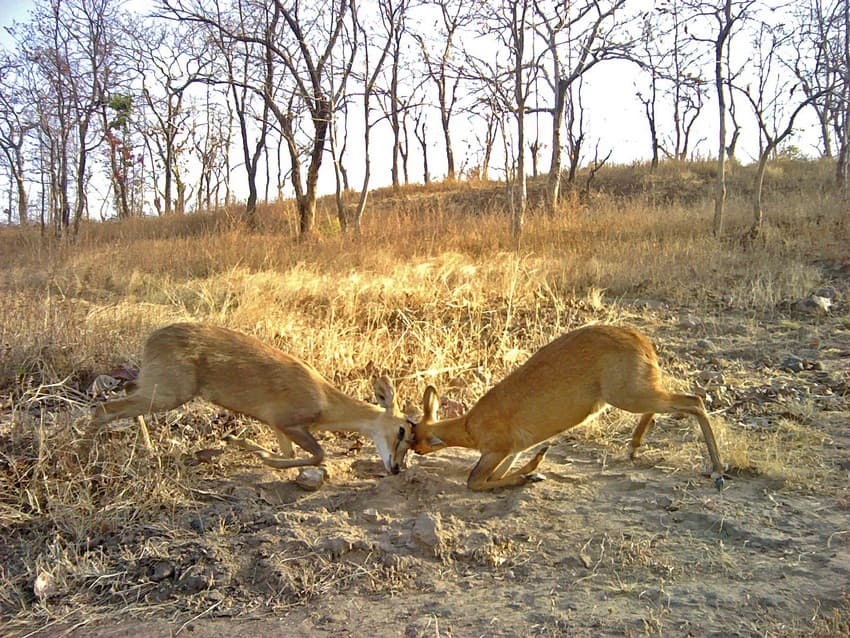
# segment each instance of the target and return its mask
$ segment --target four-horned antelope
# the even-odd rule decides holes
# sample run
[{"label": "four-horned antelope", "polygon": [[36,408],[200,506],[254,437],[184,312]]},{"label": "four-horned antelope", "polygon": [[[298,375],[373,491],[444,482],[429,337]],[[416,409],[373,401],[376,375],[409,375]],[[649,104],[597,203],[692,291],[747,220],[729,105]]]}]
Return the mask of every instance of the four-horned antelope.
[{"label": "four-horned antelope", "polygon": [[[371,437],[387,470],[396,475],[403,463],[407,447],[397,444],[410,436],[410,424],[397,408],[393,386],[385,376],[377,379],[374,386],[380,407],[348,397],[330,384],[311,366],[251,336],[220,327],[191,323],[178,323],[157,330],[150,335],[144,348],[142,366],[134,387],[127,397],[114,399],[96,407],[87,437],[91,440],[99,428],[113,420],[173,409],[196,397],[201,397],[217,405],[262,421],[271,427],[278,440],[282,454],[275,454],[248,440],[229,435],[225,441],[254,453],[266,464],[275,468],[320,465],[325,455],[311,430],[356,431]],[[293,459],[292,440],[311,455],[305,459]]]},{"label": "four-horned antelope", "polygon": [[[563,335],[541,349],[489,391],[463,416],[437,421],[438,400],[436,390],[430,386],[425,390],[422,420],[413,429],[413,450],[422,455],[450,446],[478,449],[482,455],[467,479],[469,489],[481,490],[520,485],[543,479],[535,471],[549,449],[547,445],[520,469],[510,472],[516,455],[532,446],[590,419],[609,404],[627,411],[642,414],[631,441],[632,459],[656,413],[680,412],[695,416],[701,427],[713,468],[713,477],[718,488],[723,485],[723,469],[712,430],[700,398],[694,395],[670,393],[661,388],[657,354],[651,342],[636,329],[606,325],[589,325]],[[409,441],[399,444],[402,452],[410,445]]]}]

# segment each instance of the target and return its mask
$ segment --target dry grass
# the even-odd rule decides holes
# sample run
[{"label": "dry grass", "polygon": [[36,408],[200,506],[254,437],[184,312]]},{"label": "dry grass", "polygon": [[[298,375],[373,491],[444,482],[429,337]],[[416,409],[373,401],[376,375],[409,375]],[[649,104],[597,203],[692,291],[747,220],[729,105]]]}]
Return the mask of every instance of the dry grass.
[{"label": "dry grass", "polygon": [[[711,239],[708,166],[665,167],[652,176],[639,169],[616,168],[598,177],[603,194],[574,198],[556,216],[530,215],[520,247],[509,238],[498,186],[488,184],[436,185],[375,193],[361,238],[336,234],[332,215],[323,207],[320,224],[327,234],[301,242],[292,237],[292,208],[281,204],[262,211],[261,228],[248,232],[223,215],[85,225],[76,244],[41,239],[35,230],[0,229],[0,392],[0,530],[31,552],[4,556],[0,568],[0,617],[43,624],[77,618],[75,608],[107,615],[117,601],[131,611],[150,598],[153,585],[134,590],[135,572],[114,573],[119,534],[138,529],[137,555],[121,557],[125,565],[146,565],[157,556],[156,541],[192,509],[193,481],[183,460],[199,447],[211,447],[228,428],[256,426],[206,406],[193,406],[188,419],[165,415],[153,429],[155,456],[147,455],[135,428],[127,428],[104,441],[95,459],[79,459],[74,452],[78,426],[85,422],[93,377],[125,363],[137,363],[143,340],[155,326],[187,318],[243,329],[309,361],[347,393],[366,398],[373,375],[389,372],[405,399],[416,402],[429,382],[467,406],[541,345],[562,332],[589,321],[638,324],[657,338],[673,385],[690,389],[706,360],[689,354],[691,335],[679,335],[680,349],[664,350],[665,330],[680,312],[707,317],[730,312],[745,321],[763,322],[825,282],[817,260],[845,260],[849,231],[843,203],[824,188],[827,166],[784,165],[774,170],[767,195],[769,227],[763,243],[746,252],[735,240],[749,224],[747,200],[730,199],[726,240]],[[830,478],[819,451],[830,441],[812,425],[812,404],[798,400],[770,432],[742,430],[726,412],[732,401],[708,396],[721,446],[732,465],[807,489]],[[266,566],[274,575],[273,605],[285,606],[342,582],[353,573],[314,558]],[[668,471],[699,468],[705,453],[697,428],[688,420],[668,419],[649,437]],[[604,452],[624,449],[633,417],[611,414],[572,436]],[[31,574],[48,574],[56,590],[69,594],[60,604],[33,596]],[[751,371],[743,370],[724,385],[744,389]],[[365,561],[360,567],[381,571],[371,582],[388,583],[386,568]],[[702,336],[713,338],[726,330],[720,321],[707,324]],[[671,310],[654,313],[635,301],[663,302]],[[640,560],[641,547],[621,546],[629,560]],[[820,623],[838,626],[847,619],[826,617]],[[227,534],[228,519],[210,533]],[[650,619],[647,632],[664,623]]]}]

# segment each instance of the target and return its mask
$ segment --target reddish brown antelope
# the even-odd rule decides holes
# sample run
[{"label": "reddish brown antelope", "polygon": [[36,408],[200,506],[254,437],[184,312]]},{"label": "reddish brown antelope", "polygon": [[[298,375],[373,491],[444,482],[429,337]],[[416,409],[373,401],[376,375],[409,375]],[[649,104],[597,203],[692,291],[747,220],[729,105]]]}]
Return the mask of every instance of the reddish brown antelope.
[{"label": "reddish brown antelope", "polygon": [[[193,323],[178,323],[156,330],[148,339],[144,348],[142,366],[134,387],[127,397],[113,399],[96,407],[87,437],[91,441],[99,428],[113,420],[173,409],[196,397],[201,397],[219,406],[254,418],[270,426],[278,439],[282,454],[276,454],[248,440],[229,435],[225,438],[229,443],[254,453],[268,466],[279,468],[319,465],[324,460],[324,453],[312,430],[355,431],[371,437],[387,471],[397,474],[402,466],[406,448],[398,443],[410,437],[411,425],[397,407],[393,385],[386,376],[376,380],[374,386],[379,406],[350,398],[331,385],[313,367],[251,336],[220,327]],[[293,459],[292,440],[309,453],[309,458]]]},{"label": "reddish brown antelope", "polygon": [[[413,428],[413,450],[422,455],[450,446],[478,449],[482,455],[468,478],[467,485],[472,491],[523,485],[544,478],[535,472],[549,447],[544,447],[524,466],[511,472],[511,467],[517,455],[530,447],[592,418],[608,405],[642,415],[632,437],[630,455],[633,459],[655,413],[681,412],[695,416],[701,427],[713,468],[713,477],[718,488],[723,486],[723,470],[713,432],[700,398],[694,395],[671,393],[661,387],[657,352],[648,338],[633,328],[604,325],[590,325],[565,334],[545,346],[485,394],[464,416],[437,421],[438,400],[436,390],[430,385],[424,393],[423,419]],[[411,445],[409,441],[399,445],[402,453]]]}]

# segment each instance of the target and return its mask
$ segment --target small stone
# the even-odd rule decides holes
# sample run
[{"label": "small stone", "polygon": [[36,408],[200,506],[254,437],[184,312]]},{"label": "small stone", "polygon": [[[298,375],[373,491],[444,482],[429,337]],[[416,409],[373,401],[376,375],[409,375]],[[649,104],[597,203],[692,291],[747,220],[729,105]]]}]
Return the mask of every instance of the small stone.
[{"label": "small stone", "polygon": [[829,313],[830,310],[833,304],[831,298],[829,298],[817,295],[813,295],[810,299],[813,304],[825,313]]},{"label": "small stone", "polygon": [[355,541],[354,539],[341,535],[323,539],[320,544],[321,549],[329,555],[333,559],[337,559],[350,552],[354,549]]},{"label": "small stone", "polygon": [[701,327],[704,323],[696,317],[692,315],[682,315],[679,320],[679,327],[686,329],[695,329]]},{"label": "small stone", "polygon": [[473,558],[485,554],[492,544],[492,539],[489,533],[485,530],[474,530],[460,540],[456,554],[459,558],[466,559]]},{"label": "small stone", "polygon": [[811,295],[810,297],[798,300],[792,304],[793,309],[803,313],[818,315],[828,314],[833,304],[831,299],[817,295]]},{"label": "small stone", "polygon": [[172,562],[168,560],[158,560],[153,566],[151,578],[152,582],[159,582],[171,577],[174,573],[174,566]]},{"label": "small stone", "polygon": [[806,367],[805,362],[798,357],[792,355],[785,358],[780,365],[781,369],[794,373],[802,372]]},{"label": "small stone", "polygon": [[677,511],[679,508],[675,505],[673,500],[666,496],[662,496],[657,498],[656,502],[659,508],[663,509],[669,512]]},{"label": "small stone", "polygon": [[713,351],[716,348],[713,342],[707,339],[697,339],[695,343],[696,348],[702,351],[707,352]]},{"label": "small stone", "polygon": [[152,603],[160,603],[169,599],[172,595],[174,589],[173,585],[167,582],[162,582],[153,590],[146,595],[145,600]]},{"label": "small stone", "polygon": [[825,298],[834,301],[838,299],[840,295],[836,289],[832,287],[823,287],[814,292],[815,296]]},{"label": "small stone", "polygon": [[196,573],[201,570],[191,568],[183,574],[179,580],[179,586],[182,591],[191,594],[198,593],[206,589],[209,585],[208,579],[201,573]]},{"label": "small stone", "polygon": [[414,524],[413,533],[413,538],[419,543],[429,548],[436,549],[442,545],[442,524],[439,512],[434,514],[423,512],[417,518]]},{"label": "small stone", "polygon": [[382,515],[374,508],[368,508],[362,512],[362,516],[365,521],[371,523],[381,523],[385,522],[386,518]]},{"label": "small stone", "polygon": [[697,379],[702,385],[706,386],[710,385],[712,386],[723,385],[725,381],[724,375],[718,371],[704,370],[698,374]]},{"label": "small stone", "polygon": [[306,467],[301,469],[295,481],[298,486],[307,491],[316,491],[322,487],[325,481],[326,476],[326,472],[323,468],[315,467]]},{"label": "small stone", "polygon": [[658,300],[648,299],[644,299],[637,299],[632,303],[636,308],[640,308],[650,310],[659,310],[665,307],[664,302]]}]

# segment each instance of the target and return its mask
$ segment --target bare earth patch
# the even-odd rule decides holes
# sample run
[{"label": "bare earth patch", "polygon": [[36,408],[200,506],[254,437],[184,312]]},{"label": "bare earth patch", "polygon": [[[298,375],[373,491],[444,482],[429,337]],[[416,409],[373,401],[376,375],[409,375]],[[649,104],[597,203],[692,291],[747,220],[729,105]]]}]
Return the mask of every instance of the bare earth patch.
[{"label": "bare earth patch", "polygon": [[[315,493],[294,486],[295,471],[275,472],[231,450],[203,464],[169,451],[169,437],[181,437],[180,425],[165,417],[150,425],[158,455],[147,457],[129,426],[112,435],[99,460],[104,470],[81,490],[91,495],[158,463],[173,481],[150,489],[174,491],[169,507],[155,507],[132,494],[97,503],[96,508],[126,508],[123,525],[105,525],[98,535],[77,539],[71,521],[75,514],[33,504],[29,517],[16,519],[7,503],[25,500],[39,441],[54,438],[50,423],[37,424],[42,440],[20,434],[34,422],[8,405],[0,416],[0,475],[3,479],[0,613],[8,636],[258,636],[351,636],[846,635],[850,629],[850,453],[850,329],[846,317],[788,313],[771,321],[729,313],[689,320],[687,310],[659,306],[628,317],[656,341],[668,376],[703,390],[731,477],[721,493],[702,472],[706,457],[696,422],[685,418],[664,418],[650,431],[638,462],[626,460],[627,441],[636,418],[611,410],[595,424],[557,438],[541,470],[548,480],[526,488],[484,494],[467,491],[464,480],[478,456],[457,449],[409,460],[410,467],[399,476],[386,476],[371,447],[353,436],[326,436],[328,482]],[[59,469],[72,450],[54,451]],[[220,434],[213,421],[205,435]]]}]

